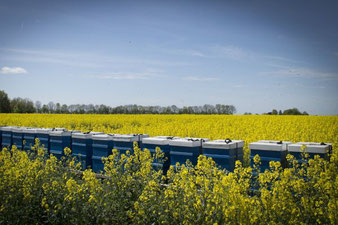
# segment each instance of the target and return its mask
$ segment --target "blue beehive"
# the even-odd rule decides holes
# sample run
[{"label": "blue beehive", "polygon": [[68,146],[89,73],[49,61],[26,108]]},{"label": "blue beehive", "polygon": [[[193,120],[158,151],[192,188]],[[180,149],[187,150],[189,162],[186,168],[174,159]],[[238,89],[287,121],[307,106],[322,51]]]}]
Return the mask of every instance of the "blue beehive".
[{"label": "blue beehive", "polygon": [[251,161],[251,165],[253,165],[254,164],[253,159],[255,155],[259,155],[261,160],[261,172],[263,172],[267,169],[269,168],[269,162],[272,161],[277,161],[281,162],[282,167],[286,168],[286,158],[288,146],[290,144],[292,144],[292,142],[284,141],[269,141],[261,140],[263,141],[254,142],[249,144],[249,147],[251,151],[250,157]]},{"label": "blue beehive", "polygon": [[67,129],[63,128],[58,128],[49,132],[50,140],[50,154],[52,154],[58,158],[59,160],[63,155],[64,157],[64,150],[66,147],[71,148],[71,137],[72,133],[80,132],[78,131],[67,131]]},{"label": "blue beehive", "polygon": [[38,128],[28,128],[24,130],[23,136],[24,142],[23,149],[26,150],[31,150],[31,146],[32,148],[35,144],[35,141],[36,135]]},{"label": "blue beehive", "polygon": [[25,131],[29,128],[25,127],[15,127],[13,128],[12,129],[12,145],[15,145],[19,150],[23,150],[23,146],[24,136]]},{"label": "blue beehive", "polygon": [[290,144],[288,147],[288,153],[294,156],[300,163],[302,160],[302,146],[303,146],[307,147],[304,149],[306,153],[308,153],[310,158],[314,158],[314,155],[318,155],[323,158],[328,159],[329,155],[330,152],[331,154],[332,148],[332,144],[330,143],[324,143],[304,142],[297,142],[299,143]]},{"label": "blue beehive", "polygon": [[185,164],[188,159],[193,165],[197,165],[198,156],[203,153],[202,152],[202,142],[207,141],[210,139],[192,138],[178,138],[180,139],[175,139],[170,141],[169,143],[170,147],[170,165],[176,166],[176,163]]},{"label": "blue beehive", "polygon": [[170,153],[170,148],[169,143],[171,140],[178,139],[178,137],[166,136],[157,136],[155,137],[151,137],[143,138],[142,141],[142,147],[143,149],[147,149],[151,152],[152,156],[154,156],[156,152],[156,147],[159,147],[164,154],[164,155],[163,159],[157,159],[155,158],[152,164],[153,168],[158,170],[162,169],[164,173],[164,175],[169,168],[170,164],[170,156],[169,151]]},{"label": "blue beehive", "polygon": [[217,140],[205,142],[202,143],[202,147],[203,155],[210,157],[220,166],[224,169],[225,169],[229,171],[234,171],[235,167],[235,161],[238,160],[243,161],[243,153],[244,141],[240,140],[233,140],[228,139],[224,140]]},{"label": "blue beehive", "polygon": [[50,145],[50,140],[49,133],[54,130],[55,131],[59,130],[58,129],[62,130],[64,128],[37,128],[36,133],[36,138],[39,139],[40,145],[40,147],[45,148],[43,149],[49,153]]},{"label": "blue beehive", "polygon": [[99,172],[103,171],[104,167],[104,165],[102,159],[108,157],[111,153],[112,155],[113,143],[113,135],[109,134],[97,134],[99,135],[95,135],[91,138],[93,139],[92,148],[93,152],[92,153],[92,168],[94,172]]},{"label": "blue beehive", "polygon": [[137,142],[138,146],[141,147],[142,139],[143,138],[149,137],[149,135],[145,134],[113,134],[113,138],[114,144],[113,148],[118,150],[120,153],[121,154],[126,154],[127,151],[130,151],[131,154],[133,154],[133,143],[136,142]]},{"label": "blue beehive", "polygon": [[81,163],[82,169],[85,169],[92,165],[92,141],[93,143],[92,136],[94,136],[100,134],[105,134],[101,132],[88,132],[82,133],[78,132],[80,133],[72,133],[72,155],[76,157]]},{"label": "blue beehive", "polygon": [[12,129],[15,127],[11,126],[6,126],[4,127],[0,127],[0,129],[2,133],[1,135],[2,137],[1,147],[3,148],[4,147],[8,147],[10,148],[12,144]]}]

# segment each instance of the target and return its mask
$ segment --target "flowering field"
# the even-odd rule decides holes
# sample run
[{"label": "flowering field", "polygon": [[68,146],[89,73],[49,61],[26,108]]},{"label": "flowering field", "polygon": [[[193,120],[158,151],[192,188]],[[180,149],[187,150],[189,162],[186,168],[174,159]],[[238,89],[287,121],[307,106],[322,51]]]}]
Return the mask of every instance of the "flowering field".
[{"label": "flowering field", "polygon": [[0,126],[8,125],[51,128],[56,127],[64,127],[71,130],[92,131],[99,131],[107,133],[119,133],[123,134],[136,133],[145,133],[154,136],[162,135],[186,137],[195,137],[215,139],[224,139],[228,138],[236,140],[244,140],[246,144],[244,149],[246,154],[244,158],[248,159],[248,143],[260,140],[280,140],[296,142],[304,141],[311,142],[328,142],[334,144],[334,150],[338,143],[338,116],[292,116],[250,115],[246,116],[222,115],[76,115],[72,114],[68,115],[60,114],[1,114],[0,121]]},{"label": "flowering field", "polygon": [[[96,177],[89,169],[82,174],[76,172],[79,166],[70,156],[70,150],[66,149],[67,157],[58,162],[55,157],[46,155],[37,145],[31,154],[14,149],[3,149],[0,154],[0,224],[37,223],[60,224],[122,224],[126,223],[145,224],[305,224],[338,224],[338,155],[336,150],[338,142],[338,116],[277,116],[161,115],[60,115],[26,114],[0,114],[0,126],[9,125],[39,127],[62,127],[84,131],[103,131],[107,133],[146,133],[152,136],[161,135],[200,137],[214,139],[240,139],[246,141],[244,166],[238,163],[234,172],[228,174],[217,168],[213,161],[201,155],[197,166],[188,165],[176,170],[171,168],[166,177],[159,171],[154,171],[151,166],[152,158],[149,152],[135,148],[135,155],[119,155],[116,151],[107,159],[105,165],[106,175],[104,179]],[[282,170],[278,162],[270,163],[271,169],[253,177],[259,169],[260,157],[255,157],[255,168],[248,167],[248,143],[262,139],[269,140],[278,140],[324,142],[333,143],[333,153],[329,162],[319,158],[309,159],[307,163],[300,164],[290,156],[288,158],[291,168]]]}]

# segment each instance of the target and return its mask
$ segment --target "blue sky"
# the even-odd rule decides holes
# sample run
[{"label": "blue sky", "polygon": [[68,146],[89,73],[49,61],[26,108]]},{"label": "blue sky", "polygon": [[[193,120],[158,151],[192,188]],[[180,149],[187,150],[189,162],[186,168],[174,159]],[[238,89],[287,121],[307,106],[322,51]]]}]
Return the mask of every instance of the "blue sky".
[{"label": "blue sky", "polygon": [[44,103],[51,101],[69,104],[104,104],[112,106],[130,104],[153,105],[174,105],[181,106],[211,104],[235,104],[239,115],[245,112],[260,113],[270,111],[274,108],[281,109],[296,107],[311,114],[325,115],[338,113],[338,1],[167,1],[29,1],[1,0],[0,5],[0,90],[6,91],[10,97],[28,97],[34,101],[39,100]]}]

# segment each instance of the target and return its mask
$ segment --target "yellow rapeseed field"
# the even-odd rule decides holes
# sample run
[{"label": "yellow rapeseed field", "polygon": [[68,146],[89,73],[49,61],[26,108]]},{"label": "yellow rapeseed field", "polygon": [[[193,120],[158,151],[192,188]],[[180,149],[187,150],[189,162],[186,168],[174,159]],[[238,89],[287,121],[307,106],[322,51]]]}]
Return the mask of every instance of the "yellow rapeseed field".
[{"label": "yellow rapeseed field", "polygon": [[338,116],[282,116],[260,115],[177,115],[76,115],[70,114],[66,115],[62,114],[0,114],[0,126],[8,125],[38,127],[64,127],[69,129],[85,131],[100,131],[108,133],[146,133],[152,136],[159,135],[168,135],[196,137],[201,137],[213,139],[231,138],[232,139],[241,139],[247,142],[255,141],[261,139],[301,141],[330,142],[337,144],[338,138]]},{"label": "yellow rapeseed field", "polygon": [[244,149],[247,154],[248,150],[248,143],[259,140],[279,140],[297,142],[327,142],[332,143],[335,149],[338,144],[338,116],[283,116],[261,115],[112,115],[46,114],[0,114],[0,125],[6,125],[53,128],[54,127],[63,127],[71,130],[92,131],[99,131],[107,133],[119,133],[123,134],[134,133],[145,133],[151,136],[166,135],[185,137],[197,137],[215,139],[223,139],[227,138],[240,140],[244,140],[246,144]]}]

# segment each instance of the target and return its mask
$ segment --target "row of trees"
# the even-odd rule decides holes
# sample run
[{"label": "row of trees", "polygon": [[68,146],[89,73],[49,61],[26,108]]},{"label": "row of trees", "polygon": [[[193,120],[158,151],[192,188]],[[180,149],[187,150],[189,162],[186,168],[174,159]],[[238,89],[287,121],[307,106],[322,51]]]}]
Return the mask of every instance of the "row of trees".
[{"label": "row of trees", "polygon": [[184,107],[180,108],[175,105],[165,107],[159,106],[126,105],[122,106],[112,107],[101,104],[102,105],[86,104],[75,104],[69,105],[51,102],[47,104],[42,104],[39,100],[34,103],[29,99],[15,98],[11,100],[9,99],[7,94],[3,91],[0,91],[0,112],[3,113],[61,113],[88,114],[220,114],[231,115],[236,113],[236,108],[232,105],[226,105],[220,104],[212,105],[206,104],[202,106],[192,106]]},{"label": "row of trees", "polygon": [[[112,107],[101,104],[102,105],[86,104],[75,104],[69,105],[51,102],[47,104],[42,104],[39,100],[34,103],[30,99],[16,98],[10,100],[5,92],[0,90],[0,113],[63,113],[86,114],[218,114],[231,115],[236,113],[236,108],[232,105],[228,105],[218,104],[214,105],[206,104],[202,106],[191,106],[179,108],[175,105],[165,107],[159,106],[144,106],[133,104],[135,105],[128,105]],[[308,115],[307,111],[301,112],[296,108],[291,108],[283,111],[274,109],[270,112],[262,114],[269,115]],[[251,115],[251,113],[246,112],[245,115]]]},{"label": "row of trees", "polygon": [[292,109],[283,110],[285,111],[280,110],[278,111],[275,109],[274,109],[270,112],[264,114],[268,115],[309,115],[305,110],[303,113],[298,110],[300,109],[294,108],[290,108]]}]

